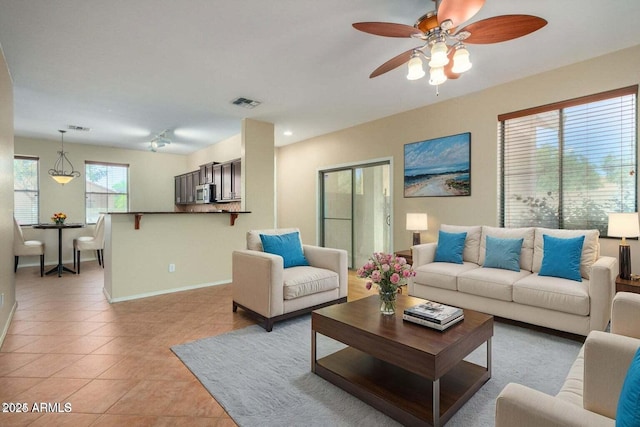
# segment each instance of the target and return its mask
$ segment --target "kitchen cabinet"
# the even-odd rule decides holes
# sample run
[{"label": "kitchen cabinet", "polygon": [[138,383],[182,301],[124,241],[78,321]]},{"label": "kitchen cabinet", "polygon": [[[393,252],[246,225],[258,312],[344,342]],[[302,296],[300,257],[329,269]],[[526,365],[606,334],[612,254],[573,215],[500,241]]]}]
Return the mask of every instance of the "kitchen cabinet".
[{"label": "kitchen cabinet", "polygon": [[215,200],[220,203],[232,202],[241,200],[241,180],[242,172],[241,159],[236,159],[222,163],[212,162],[207,164],[201,165],[198,170],[180,175],[174,177],[175,195],[175,204],[196,204],[196,193],[195,189],[197,185],[209,183],[215,184]]},{"label": "kitchen cabinet", "polygon": [[174,190],[175,194],[174,198],[175,204],[188,204],[195,203],[195,188],[199,183],[199,177],[200,173],[199,170],[179,175],[174,177]]},{"label": "kitchen cabinet", "polygon": [[232,201],[237,201],[241,200],[241,159],[236,159],[231,161],[221,164],[221,172],[222,188],[221,201],[229,202]]}]

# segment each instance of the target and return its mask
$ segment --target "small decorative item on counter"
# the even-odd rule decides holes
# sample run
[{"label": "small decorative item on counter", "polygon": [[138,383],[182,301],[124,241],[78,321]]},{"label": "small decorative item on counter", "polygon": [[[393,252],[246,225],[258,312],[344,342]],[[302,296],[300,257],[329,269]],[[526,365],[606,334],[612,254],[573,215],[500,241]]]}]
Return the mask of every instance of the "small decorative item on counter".
[{"label": "small decorative item on counter", "polygon": [[57,212],[59,213],[54,213],[52,217],[51,216],[51,220],[57,224],[63,224],[65,221],[67,217],[67,215],[66,214],[62,212]]},{"label": "small decorative item on counter", "polygon": [[415,276],[415,272],[407,262],[405,258],[383,253],[374,253],[367,263],[357,271],[357,276],[361,278],[367,278],[372,279],[366,283],[366,288],[369,289],[375,284],[378,288],[381,306],[380,310],[382,314],[389,315],[395,314],[396,302],[396,297],[400,286],[406,284],[408,278]]}]

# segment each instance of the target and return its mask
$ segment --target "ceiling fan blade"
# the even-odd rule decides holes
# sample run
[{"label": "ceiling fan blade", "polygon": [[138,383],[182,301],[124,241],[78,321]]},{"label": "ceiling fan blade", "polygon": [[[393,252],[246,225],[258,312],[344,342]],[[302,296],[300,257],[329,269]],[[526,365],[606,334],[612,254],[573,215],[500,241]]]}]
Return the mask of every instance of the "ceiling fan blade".
[{"label": "ceiling fan blade", "polygon": [[361,22],[352,24],[355,29],[368,33],[381,36],[392,37],[400,37],[398,38],[410,37],[415,34],[416,35],[423,34],[420,30],[412,26],[397,23],[375,22]]},{"label": "ceiling fan blade", "polygon": [[442,0],[437,11],[437,17],[440,24],[446,20],[452,20],[452,27],[456,27],[470,19],[483,7],[485,0]]},{"label": "ceiling fan blade", "polygon": [[455,53],[456,49],[450,49],[450,51],[448,54],[449,61],[447,65],[445,65],[444,69],[445,75],[446,75],[448,79],[457,79],[459,78],[461,74],[455,73],[452,70],[454,64],[453,57]]},{"label": "ceiling fan blade", "polygon": [[391,59],[380,66],[370,74],[369,78],[373,78],[392,70],[407,62],[411,59],[411,55],[412,55],[415,48],[404,52]]},{"label": "ceiling fan blade", "polygon": [[459,31],[468,31],[471,35],[463,41],[466,44],[488,44],[501,42],[511,40],[534,32],[545,26],[548,22],[544,19],[539,17],[528,15],[503,15],[482,20],[468,25]]}]

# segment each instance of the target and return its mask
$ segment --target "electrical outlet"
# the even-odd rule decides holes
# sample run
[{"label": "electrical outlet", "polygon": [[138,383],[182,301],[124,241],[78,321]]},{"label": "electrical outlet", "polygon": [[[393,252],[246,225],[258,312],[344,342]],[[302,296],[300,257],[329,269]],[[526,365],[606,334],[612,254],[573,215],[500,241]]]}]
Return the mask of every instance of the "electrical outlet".
[{"label": "electrical outlet", "polygon": [[169,263],[169,272],[171,273],[175,272],[175,264],[171,263],[170,265]]}]

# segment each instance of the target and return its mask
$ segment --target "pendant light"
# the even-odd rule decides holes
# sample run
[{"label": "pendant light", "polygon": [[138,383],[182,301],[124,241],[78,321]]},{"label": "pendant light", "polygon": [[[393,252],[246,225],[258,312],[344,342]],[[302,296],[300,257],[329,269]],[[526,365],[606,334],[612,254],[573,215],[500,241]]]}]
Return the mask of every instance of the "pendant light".
[{"label": "pendant light", "polygon": [[[64,149],[64,136],[65,130],[58,130],[61,134],[61,151],[57,151],[59,156],[53,168],[48,171],[49,175],[58,183],[63,185],[69,182],[75,178],[81,176],[80,172],[76,171],[71,163],[66,156]],[[68,173],[65,169],[65,161],[69,166],[71,170]]]}]

